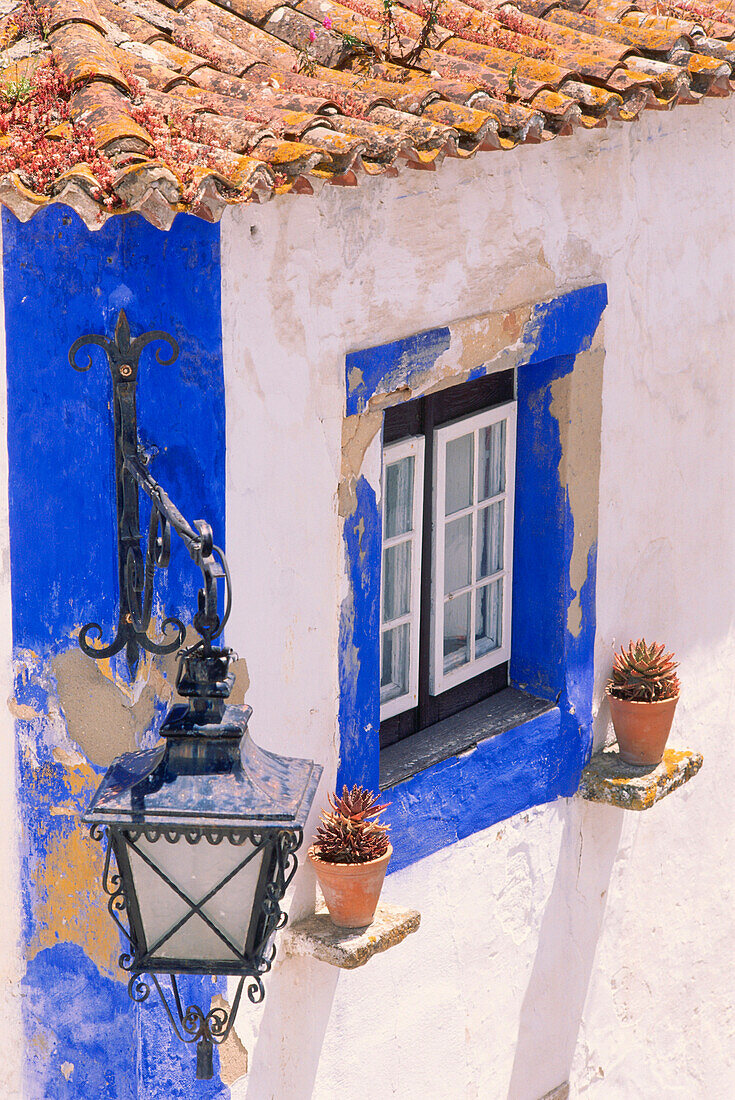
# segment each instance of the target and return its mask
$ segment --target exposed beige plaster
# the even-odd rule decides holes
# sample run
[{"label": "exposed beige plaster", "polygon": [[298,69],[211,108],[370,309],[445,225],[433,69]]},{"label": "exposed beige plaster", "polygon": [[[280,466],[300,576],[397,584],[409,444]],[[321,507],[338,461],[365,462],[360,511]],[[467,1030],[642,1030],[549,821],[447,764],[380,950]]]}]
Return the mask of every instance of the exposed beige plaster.
[{"label": "exposed beige plaster", "polygon": [[88,760],[98,766],[108,766],[118,754],[136,749],[136,736],[146,729],[155,717],[157,699],[170,700],[173,693],[175,654],[151,661],[148,680],[136,701],[131,703],[121,689],[88,657],[77,648],[71,648],[51,661],[57,683],[59,702],[66,723],[69,736],[80,748]]},{"label": "exposed beige plaster", "polygon": [[11,696],[7,701],[8,708],[12,716],[17,719],[27,721],[32,721],[41,716],[34,708],[26,704],[20,704]]},{"label": "exposed beige plaster", "polygon": [[[245,1076],[248,1071],[248,1053],[233,1027],[225,1041],[219,1046],[220,1070],[220,1078],[223,1084],[230,1087],[239,1079]],[[212,997],[211,1009],[221,1008],[229,1013],[231,1007],[228,1001],[219,994]]]},{"label": "exposed beige plaster", "polygon": [[[60,942],[73,943],[81,947],[102,973],[116,980],[123,980],[125,976],[119,968],[120,942],[118,933],[109,917],[102,892],[103,848],[91,839],[86,828],[78,821],[78,805],[88,800],[98,781],[98,777],[88,764],[65,770],[64,784],[69,793],[68,801],[50,807],[56,817],[67,815],[68,819],[67,831],[50,837],[44,859],[39,861],[32,870],[34,902],[34,935],[27,948],[28,958]],[[52,765],[46,764],[29,772],[37,792],[36,804],[46,805]]]},{"label": "exposed beige plaster", "polygon": [[[127,694],[110,679],[100,667],[77,648],[71,648],[53,660],[52,667],[56,679],[60,707],[66,723],[69,736],[80,748],[87,760],[98,766],[107,766],[120,753],[136,750],[140,734],[149,727],[155,716],[157,702],[161,700],[168,704],[174,695],[177,664],[176,654],[153,658],[148,668],[148,678],[136,700],[132,704]],[[231,665],[235,680],[229,702],[242,705],[250,685],[247,661],[238,657]]]},{"label": "exposed beige plaster", "polygon": [[233,660],[230,666],[230,671],[234,673],[235,677],[235,682],[229,698],[229,702],[234,705],[240,705],[245,702],[245,697],[250,685],[250,680],[247,663],[244,658],[238,658]]},{"label": "exposed beige plaster", "polygon": [[574,637],[579,635],[582,617],[579,593],[587,577],[587,561],[590,548],[597,538],[601,444],[602,391],[604,350],[599,346],[592,350],[581,353],[576,357],[574,371],[551,384],[552,399],[550,409],[559,426],[562,455],[559,472],[562,485],[568,488],[570,506],[574,522],[574,541],[570,564],[570,583],[576,594],[567,611],[567,627]]},{"label": "exposed beige plaster", "polygon": [[356,504],[355,486],[360,473],[367,450],[382,426],[382,407],[374,410],[370,408],[367,412],[347,418],[343,421],[342,442],[341,475],[338,490],[339,515],[344,518],[354,511]]},{"label": "exposed beige plaster", "polygon": [[512,310],[495,312],[452,323],[450,352],[455,354],[459,371],[469,371],[483,364],[490,364],[495,360],[507,349],[519,341],[532,313],[532,305],[525,305]]},{"label": "exposed beige plaster", "polygon": [[59,746],[55,746],[52,751],[52,756],[55,762],[62,764],[66,768],[73,768],[86,763],[84,757],[79,753],[75,751],[69,751]]},{"label": "exposed beige plaster", "polygon": [[[432,367],[416,377],[412,386],[403,383],[390,392],[371,395],[366,412],[345,418],[343,422],[341,472],[338,493],[339,515],[344,518],[353,513],[356,503],[355,488],[368,449],[382,427],[384,409],[399,403],[463,383],[472,370],[484,364],[488,372],[514,367],[525,345],[523,338],[533,313],[533,305],[525,304],[512,309],[474,316],[452,324],[450,348],[440,356]],[[362,381],[362,372],[353,367],[348,384],[352,389]]]},{"label": "exposed beige plaster", "polygon": [[354,367],[349,371],[348,384],[350,392],[353,392],[363,381],[363,372],[360,368]]}]

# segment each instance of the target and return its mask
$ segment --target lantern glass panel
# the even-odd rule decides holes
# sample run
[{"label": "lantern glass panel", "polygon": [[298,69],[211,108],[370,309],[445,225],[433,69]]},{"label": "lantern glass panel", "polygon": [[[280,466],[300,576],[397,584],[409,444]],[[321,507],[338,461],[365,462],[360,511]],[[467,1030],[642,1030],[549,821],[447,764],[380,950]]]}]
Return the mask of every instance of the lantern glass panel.
[{"label": "lantern glass panel", "polygon": [[[243,844],[235,845],[225,839],[212,846],[204,837],[192,845],[183,838],[173,843],[162,837],[152,843],[140,835],[133,844],[128,840],[127,851],[148,954],[158,960],[198,959],[228,963],[239,957],[202,917],[199,913],[194,913],[159,947],[160,940],[239,866],[232,878],[201,906],[201,912],[241,953],[245,952],[265,852],[270,852],[269,844],[257,850],[249,838]],[[185,900],[138,853],[143,853],[190,901]]]}]

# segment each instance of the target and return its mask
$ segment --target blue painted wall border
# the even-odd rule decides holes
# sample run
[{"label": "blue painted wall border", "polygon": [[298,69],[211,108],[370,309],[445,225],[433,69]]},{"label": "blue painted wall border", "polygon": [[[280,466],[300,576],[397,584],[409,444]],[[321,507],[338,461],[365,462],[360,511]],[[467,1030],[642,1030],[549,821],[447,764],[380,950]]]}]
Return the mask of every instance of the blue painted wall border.
[{"label": "blue painted wall border", "polygon": [[[558,425],[551,413],[551,383],[573,371],[576,355],[589,348],[607,302],[607,286],[596,283],[535,306],[523,334],[517,374],[518,433],[511,682],[556,704],[549,713],[479,744],[471,752],[444,760],[390,789],[387,816],[395,845],[390,871],[396,871],[456,841],[526,809],[575,792],[592,744],[593,653],[595,630],[596,544],[589,549],[586,580],[578,594],[570,584],[570,565],[575,532],[567,488],[560,481],[561,444]],[[342,606],[340,628],[339,687],[340,758],[337,784],[359,782],[377,789],[379,768],[379,608],[381,553],[380,511],[373,487],[363,475],[357,481],[355,511],[345,520],[344,541],[349,593]],[[451,344],[451,328],[442,328],[394,343],[349,354],[346,358],[346,415],[364,412],[372,395],[387,392],[425,372]],[[567,609],[577,596],[581,607],[581,627],[575,636],[567,627]],[[480,365],[471,376],[482,376]]]},{"label": "blue painted wall border", "polygon": [[[218,1078],[219,1055],[215,1052],[215,1078],[208,1082],[195,1081],[195,1052],[175,1039],[156,994],[137,1007],[129,999],[122,969],[107,977],[99,968],[88,945],[75,942],[60,922],[49,930],[52,945],[36,950],[41,912],[54,914],[39,884],[50,851],[59,848],[80,825],[68,808],[83,809],[91,792],[88,779],[80,796],[78,770],[57,761],[59,707],[51,661],[76,645],[76,630],[91,619],[102,624],[104,640],[112,639],[117,618],[117,575],[110,374],[103,356],[93,348],[91,370],[83,375],[71,369],[66,356],[75,338],[86,333],[112,334],[119,309],[125,308],[134,335],[157,328],[174,334],[181,352],[173,366],[160,366],[151,347],[141,358],[138,391],[139,436],[157,449],[153,470],[187,516],[208,518],[220,542],[225,539],[225,405],[221,329],[220,227],[180,215],[168,232],[158,231],[136,214],[112,219],[97,232],[88,231],[75,213],[59,206],[40,212],[25,226],[2,210],[8,409],[9,499],[13,643],[17,664],[16,701],[36,717],[17,720],[19,802],[24,826],[23,874],[24,933],[30,949],[22,993],[27,1039],[26,1094],[52,1100],[226,1100],[231,1092]],[[174,539],[170,571],[157,577],[157,596],[165,610],[190,620],[200,580],[183,545]],[[225,992],[225,982],[195,977],[187,981],[186,997],[208,1006],[214,992]],[[101,884],[82,881],[81,885],[108,919]],[[79,873],[72,865],[68,877],[77,891]],[[67,1079],[59,1068],[64,1062],[74,1067]]]}]

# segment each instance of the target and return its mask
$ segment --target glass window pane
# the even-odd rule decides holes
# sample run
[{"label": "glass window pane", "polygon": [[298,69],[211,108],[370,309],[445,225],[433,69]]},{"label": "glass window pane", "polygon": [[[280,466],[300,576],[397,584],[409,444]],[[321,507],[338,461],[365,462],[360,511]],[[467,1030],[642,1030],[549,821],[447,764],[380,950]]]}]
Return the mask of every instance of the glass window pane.
[{"label": "glass window pane", "polygon": [[446,476],[445,499],[445,514],[449,515],[473,503],[474,434],[470,433],[457,439],[451,440],[446,444]]},{"label": "glass window pane", "polygon": [[381,704],[408,693],[410,628],[408,623],[383,632],[381,636],[381,673],[380,700]]},{"label": "glass window pane", "polygon": [[468,662],[470,658],[469,643],[470,621],[470,602],[471,592],[444,603],[444,629],[443,642],[444,672],[446,673]]},{"label": "glass window pane", "polygon": [[410,612],[411,579],[411,560],[412,546],[409,540],[384,549],[383,560],[383,622],[388,622]]},{"label": "glass window pane", "polygon": [[484,500],[503,492],[505,488],[506,421],[504,420],[480,430],[479,474],[480,488],[479,500]]},{"label": "glass window pane", "polygon": [[471,582],[472,513],[459,519],[446,524],[445,529],[444,593],[447,595],[465,586]]},{"label": "glass window pane", "polygon": [[413,525],[414,456],[410,455],[387,466],[384,473],[385,481],[384,497],[385,537],[390,538],[412,531]]},{"label": "glass window pane", "polygon": [[500,579],[479,589],[476,593],[475,655],[476,659],[500,647],[502,643],[503,593],[503,580]]},{"label": "glass window pane", "polygon": [[503,570],[504,516],[505,501],[501,500],[480,511],[478,517],[477,557],[476,568],[476,576],[478,580]]}]

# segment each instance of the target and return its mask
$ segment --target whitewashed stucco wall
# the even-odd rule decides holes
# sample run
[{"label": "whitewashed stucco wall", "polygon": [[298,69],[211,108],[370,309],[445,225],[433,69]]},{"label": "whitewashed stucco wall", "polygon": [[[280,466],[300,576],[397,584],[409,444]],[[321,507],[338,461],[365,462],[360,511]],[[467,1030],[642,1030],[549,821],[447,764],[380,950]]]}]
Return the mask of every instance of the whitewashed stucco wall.
[{"label": "whitewashed stucco wall", "polygon": [[[339,973],[311,960],[279,959],[262,1010],[242,1010],[238,1030],[249,1055],[249,1072],[232,1085],[236,1100],[330,1100],[338,1096],[535,1100],[570,1077],[573,1095],[723,1100],[735,1091],[732,1057],[732,822],[735,523],[734,394],[735,104],[714,100],[671,114],[648,113],[641,122],[461,163],[447,162],[438,174],[405,172],[398,180],[371,180],[356,190],[326,189],[316,197],[228,211],[222,225],[223,318],[227,403],[228,549],[236,590],[230,641],[249,662],[255,738],[272,748],[326,761],[322,798],[337,769],[337,631],[343,567],[337,504],[346,353],[476,314],[544,299],[587,282],[607,282],[597,589],[596,685],[599,701],[614,645],[638,634],[659,637],[678,651],[684,688],[671,743],[705,753],[701,775],[648,813],[636,815],[571,799],[536,809],[452,846],[389,878],[386,898],[422,910],[421,932],[358,972]],[[291,913],[308,910],[314,892],[309,870],[301,870]],[[596,723],[596,742],[604,741],[608,714],[603,706]]]}]

